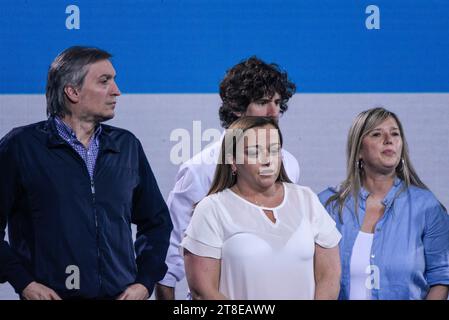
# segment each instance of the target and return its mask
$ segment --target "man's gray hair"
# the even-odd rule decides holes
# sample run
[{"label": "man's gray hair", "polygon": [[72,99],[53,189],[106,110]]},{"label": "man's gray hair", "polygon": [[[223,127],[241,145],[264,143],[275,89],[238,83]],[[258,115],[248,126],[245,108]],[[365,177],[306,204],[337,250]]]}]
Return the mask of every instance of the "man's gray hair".
[{"label": "man's gray hair", "polygon": [[67,49],[58,55],[52,63],[48,72],[46,89],[47,109],[47,116],[63,116],[70,113],[66,105],[66,100],[64,89],[67,85],[71,85],[77,88],[81,88],[88,70],[88,66],[93,63],[111,58],[111,54],[103,50],[97,48],[89,47],[74,46]]}]

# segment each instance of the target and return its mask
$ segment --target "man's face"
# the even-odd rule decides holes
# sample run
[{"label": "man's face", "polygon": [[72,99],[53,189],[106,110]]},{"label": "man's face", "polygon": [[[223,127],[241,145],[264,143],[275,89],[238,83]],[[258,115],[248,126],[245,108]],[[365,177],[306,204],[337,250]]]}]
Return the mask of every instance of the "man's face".
[{"label": "man's face", "polygon": [[103,60],[94,63],[89,66],[82,87],[76,91],[78,91],[78,102],[74,104],[71,111],[79,118],[84,120],[97,122],[104,121],[114,118],[114,111],[116,103],[116,97],[121,94],[118,87],[115,82],[116,72],[109,60]]},{"label": "man's face", "polygon": [[266,96],[258,100],[254,101],[249,104],[245,113],[246,116],[259,116],[272,117],[278,119],[280,112],[281,96],[276,92],[271,99]]}]

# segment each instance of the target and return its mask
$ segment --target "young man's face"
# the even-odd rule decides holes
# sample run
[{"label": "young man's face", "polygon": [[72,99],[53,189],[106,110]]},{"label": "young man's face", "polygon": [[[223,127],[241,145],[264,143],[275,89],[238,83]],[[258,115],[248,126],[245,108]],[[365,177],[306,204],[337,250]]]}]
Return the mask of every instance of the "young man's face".
[{"label": "young man's face", "polygon": [[272,117],[278,119],[280,112],[281,96],[276,92],[271,99],[266,96],[258,100],[254,101],[249,104],[245,113],[246,116],[259,116]]},{"label": "young man's face", "polygon": [[116,72],[109,60],[102,60],[90,65],[86,75],[82,87],[78,91],[79,99],[72,112],[78,115],[78,117],[88,120],[101,121],[105,121],[113,118],[116,101],[116,97],[121,94],[118,87],[115,82],[115,78]]}]

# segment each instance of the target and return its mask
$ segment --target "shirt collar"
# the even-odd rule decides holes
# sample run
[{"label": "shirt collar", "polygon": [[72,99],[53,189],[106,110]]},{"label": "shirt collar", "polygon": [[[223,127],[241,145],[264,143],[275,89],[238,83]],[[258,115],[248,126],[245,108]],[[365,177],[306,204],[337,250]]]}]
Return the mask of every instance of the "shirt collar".
[{"label": "shirt collar", "polygon": [[392,203],[396,197],[402,184],[402,180],[400,178],[396,177],[395,179],[392,187],[385,197],[382,202],[383,203],[385,207],[389,207]]},{"label": "shirt collar", "polygon": [[[390,206],[397,194],[399,189],[402,184],[402,180],[400,178],[396,177],[395,177],[393,185],[386,195],[382,201],[383,205],[386,207]],[[367,199],[370,194],[368,190],[367,190],[363,187],[361,187],[359,194],[360,199],[364,201],[365,203]]]},{"label": "shirt collar", "polygon": [[[55,125],[58,133],[64,140],[72,142],[78,141],[78,140],[75,133],[71,127],[67,124],[60,118],[56,115],[54,118]],[[98,138],[101,133],[102,129],[102,128],[101,124],[98,124],[95,129],[95,131],[93,137],[95,143],[98,143]]]}]

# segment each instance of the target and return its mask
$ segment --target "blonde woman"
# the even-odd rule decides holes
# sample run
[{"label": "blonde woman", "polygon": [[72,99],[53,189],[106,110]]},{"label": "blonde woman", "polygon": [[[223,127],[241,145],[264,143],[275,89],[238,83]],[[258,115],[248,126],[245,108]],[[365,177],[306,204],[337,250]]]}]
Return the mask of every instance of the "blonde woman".
[{"label": "blonde woman", "polygon": [[340,298],[361,300],[374,299],[447,299],[449,280],[449,217],[445,209],[420,179],[412,166],[402,125],[395,114],[383,108],[375,108],[360,113],[354,121],[348,135],[347,152],[347,177],[338,188],[330,188],[320,193],[319,197],[337,223],[338,228],[343,236],[340,245],[342,273]]},{"label": "blonde woman", "polygon": [[243,117],[232,124],[223,141],[220,159],[211,188],[207,196],[196,207],[182,244],[185,255],[185,265],[188,282],[193,299],[336,299],[339,291],[340,264],[338,250],[338,243],[341,236],[316,195],[309,188],[291,184],[285,172],[281,157],[282,137],[275,119],[262,117]]}]

